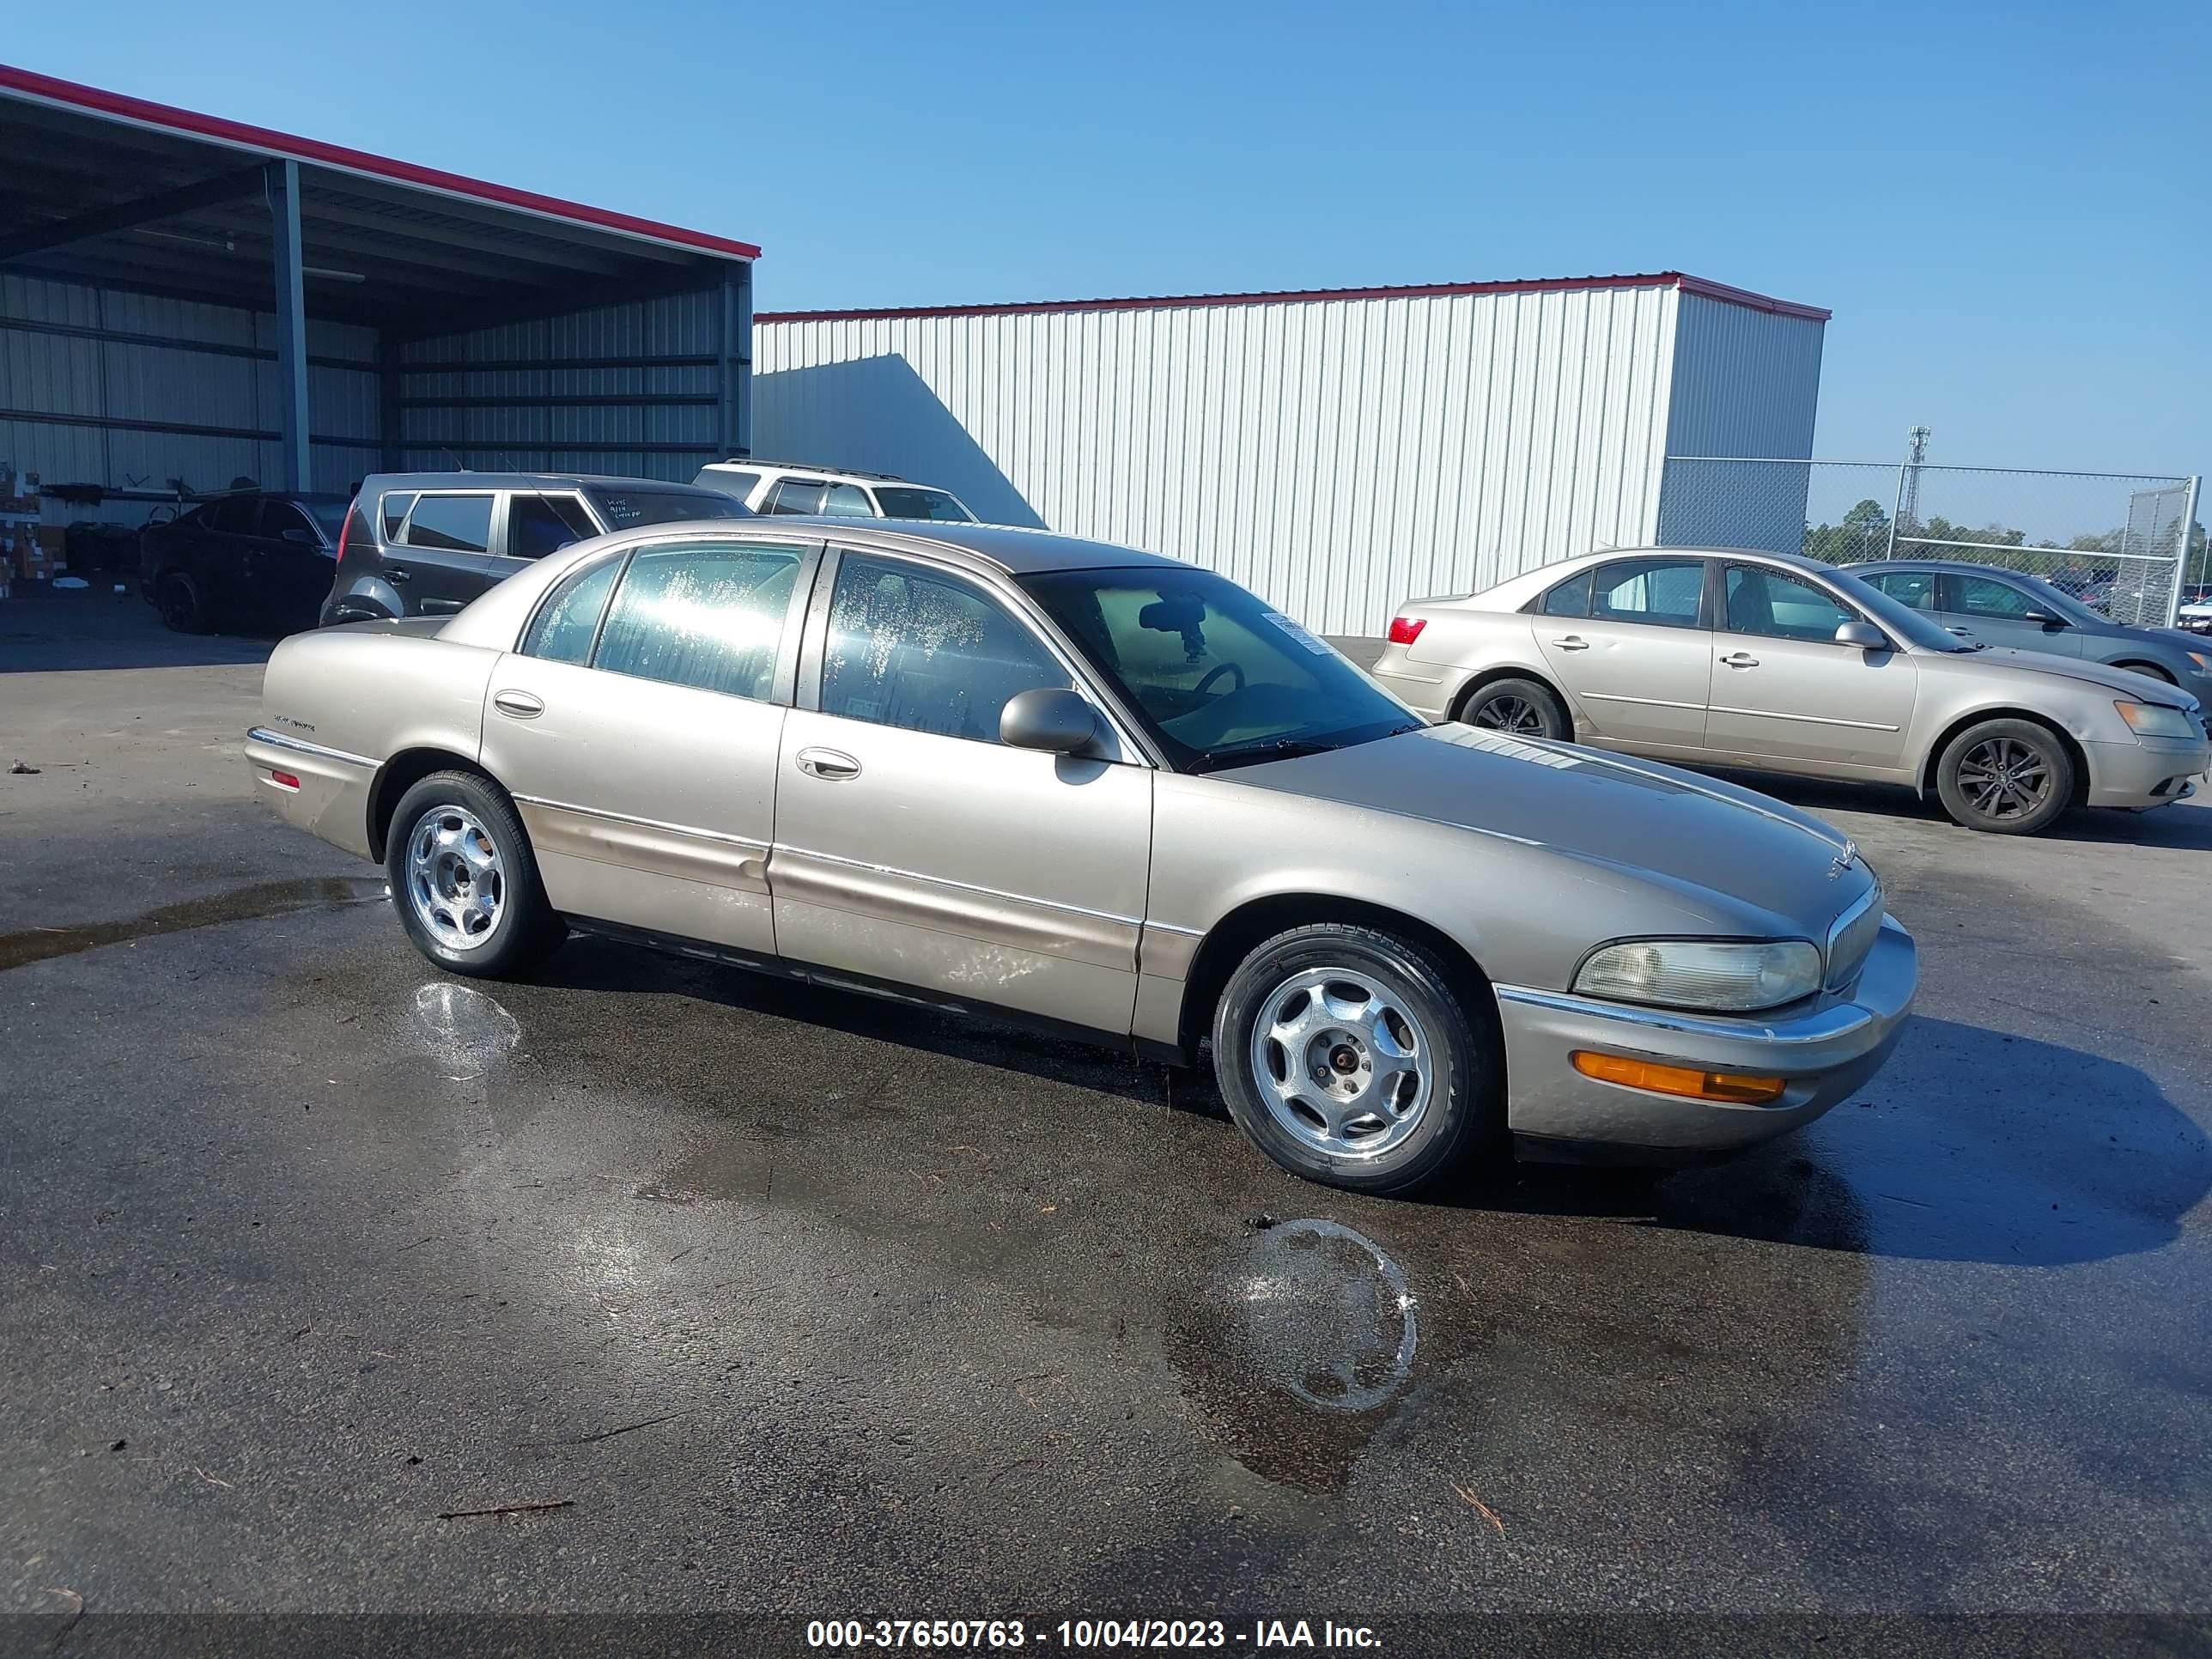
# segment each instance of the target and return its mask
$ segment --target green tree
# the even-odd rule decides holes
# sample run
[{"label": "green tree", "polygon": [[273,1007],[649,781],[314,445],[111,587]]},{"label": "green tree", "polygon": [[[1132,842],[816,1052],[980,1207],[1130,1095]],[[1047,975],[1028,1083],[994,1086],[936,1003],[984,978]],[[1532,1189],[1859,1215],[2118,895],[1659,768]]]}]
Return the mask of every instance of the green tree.
[{"label": "green tree", "polygon": [[1802,546],[1804,556],[1831,563],[1860,562],[1885,556],[1889,544],[1889,516],[1878,501],[1866,498],[1847,511],[1837,525],[1807,526]]}]

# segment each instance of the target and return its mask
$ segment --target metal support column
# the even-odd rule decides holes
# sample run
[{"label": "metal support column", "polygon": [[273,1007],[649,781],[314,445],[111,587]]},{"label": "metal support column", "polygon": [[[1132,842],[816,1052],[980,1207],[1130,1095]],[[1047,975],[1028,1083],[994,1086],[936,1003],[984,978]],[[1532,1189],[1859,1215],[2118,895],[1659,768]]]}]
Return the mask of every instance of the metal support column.
[{"label": "metal support column", "polygon": [[2178,626],[2179,611],[2187,577],[2190,551],[2202,481],[2200,475],[2191,475],[2186,483],[2181,514],[2174,577],[2166,599],[2164,617],[2160,625],[2170,629]]},{"label": "metal support column", "polygon": [[720,285],[718,337],[719,373],[718,441],[721,459],[748,456],[751,450],[752,287],[750,263],[726,266]]},{"label": "metal support column", "polygon": [[295,491],[310,488],[311,477],[306,325],[303,282],[299,166],[292,160],[268,162],[264,176],[271,214],[281,441],[284,487]]}]

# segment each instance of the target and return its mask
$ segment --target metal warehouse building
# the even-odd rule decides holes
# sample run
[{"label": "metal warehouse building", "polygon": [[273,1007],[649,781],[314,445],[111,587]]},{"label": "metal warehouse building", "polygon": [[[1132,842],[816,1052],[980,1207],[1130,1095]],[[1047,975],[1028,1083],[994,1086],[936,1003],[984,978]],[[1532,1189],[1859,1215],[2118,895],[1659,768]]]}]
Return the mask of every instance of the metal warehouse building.
[{"label": "metal warehouse building", "polygon": [[702,462],[747,448],[751,246],[0,66],[0,462],[112,520],[136,522],[152,501],[252,478],[264,486],[337,490],[379,467],[567,470],[689,479]]},{"label": "metal warehouse building", "polygon": [[1605,545],[1707,541],[1796,547],[1803,530],[1802,501],[1667,499],[1667,456],[1809,456],[1826,313],[1675,273],[1404,288],[760,315],[756,332],[755,448],[762,455],[896,473],[954,489],[981,517],[1117,541],[1207,563],[1326,632],[1380,632],[1401,598],[1478,589],[1522,569]]}]

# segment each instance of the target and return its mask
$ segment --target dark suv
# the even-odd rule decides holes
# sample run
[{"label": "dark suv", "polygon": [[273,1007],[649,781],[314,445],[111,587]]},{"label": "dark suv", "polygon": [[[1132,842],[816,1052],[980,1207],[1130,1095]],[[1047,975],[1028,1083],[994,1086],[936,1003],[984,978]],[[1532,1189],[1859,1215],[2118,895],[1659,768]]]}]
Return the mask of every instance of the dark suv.
[{"label": "dark suv", "polygon": [[723,492],[678,483],[587,475],[454,473],[376,474],[365,479],[343,523],[335,575],[320,614],[324,625],[380,618],[450,615],[528,563],[578,541],[614,531],[666,522],[753,516]]},{"label": "dark suv", "polygon": [[333,560],[348,503],[344,495],[240,489],[199,501],[164,521],[149,523],[140,537],[139,588],[143,598],[156,606],[168,627],[186,634],[244,626],[293,632],[316,625],[318,607],[331,586]]}]

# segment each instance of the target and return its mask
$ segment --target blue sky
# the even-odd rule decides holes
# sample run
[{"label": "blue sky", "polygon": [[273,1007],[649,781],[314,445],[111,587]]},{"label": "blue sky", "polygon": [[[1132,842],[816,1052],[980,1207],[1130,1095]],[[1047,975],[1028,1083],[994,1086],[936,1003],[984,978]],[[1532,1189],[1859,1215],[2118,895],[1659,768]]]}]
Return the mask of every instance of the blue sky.
[{"label": "blue sky", "polygon": [[1121,4],[757,7],[649,1],[326,7],[84,3],[18,9],[0,54],[29,68],[760,242],[763,309],[1170,293],[1676,270],[1830,307],[1819,453],[1891,459],[1915,420],[1935,428],[1935,461],[2169,472],[2212,469],[2212,5],[1832,6],[1607,4],[1490,7]]}]

